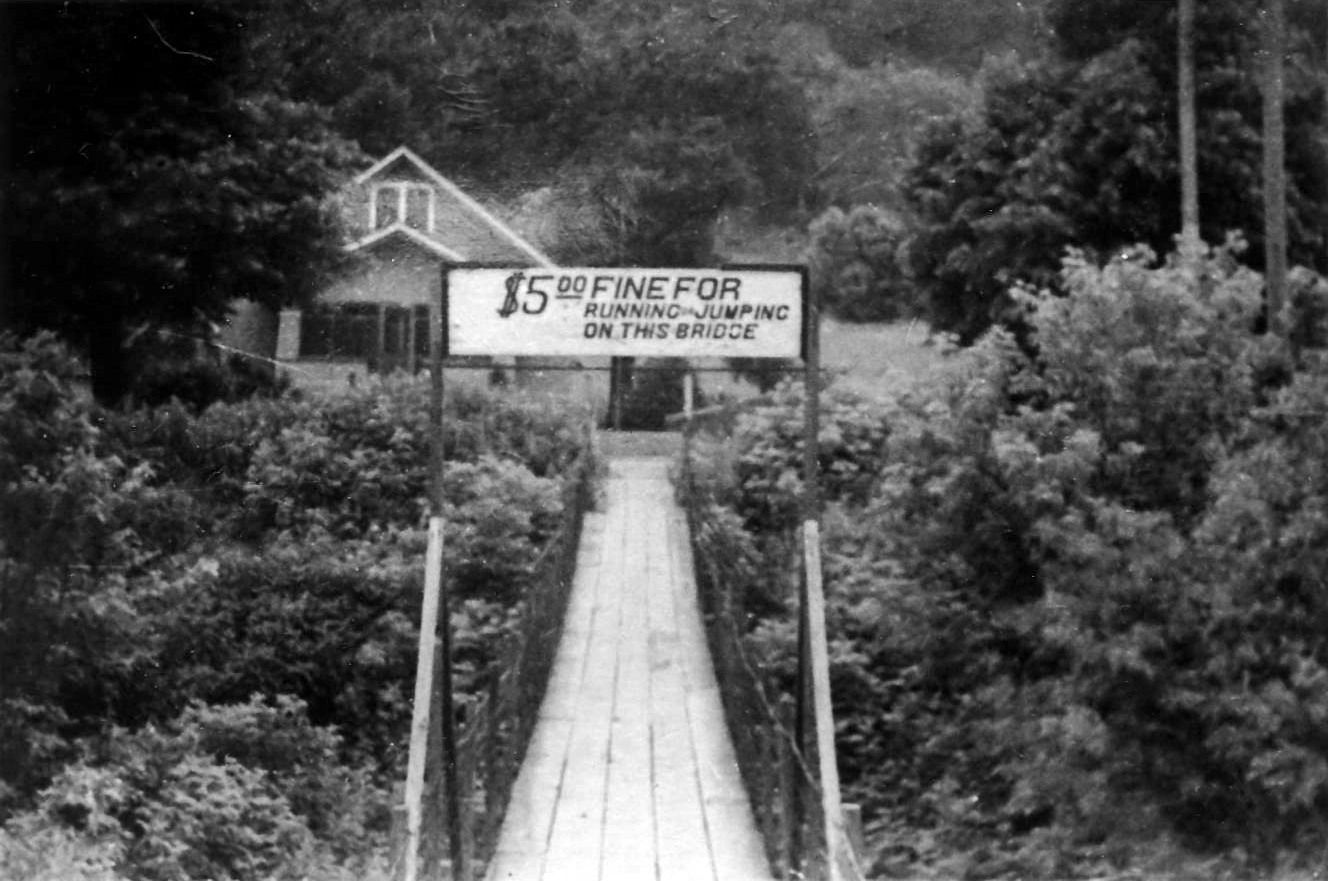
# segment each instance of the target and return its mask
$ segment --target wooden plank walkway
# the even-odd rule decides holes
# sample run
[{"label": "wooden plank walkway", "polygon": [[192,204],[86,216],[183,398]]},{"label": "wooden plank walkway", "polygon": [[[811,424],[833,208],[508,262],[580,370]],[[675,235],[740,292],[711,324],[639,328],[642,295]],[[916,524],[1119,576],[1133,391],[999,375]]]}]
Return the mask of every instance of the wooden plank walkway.
[{"label": "wooden plank walkway", "polygon": [[500,881],[770,881],[771,877],[730,744],[698,610],[685,520],[672,495],[665,458],[628,458],[611,461],[604,512],[588,515],[565,630],[534,738],[514,790],[488,880]]}]

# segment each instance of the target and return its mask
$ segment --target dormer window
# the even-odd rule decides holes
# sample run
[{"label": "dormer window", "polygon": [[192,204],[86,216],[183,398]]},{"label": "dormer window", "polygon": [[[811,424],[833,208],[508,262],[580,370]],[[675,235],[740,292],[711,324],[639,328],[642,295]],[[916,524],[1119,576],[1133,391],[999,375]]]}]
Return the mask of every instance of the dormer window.
[{"label": "dormer window", "polygon": [[435,207],[433,189],[426,185],[410,182],[387,182],[373,185],[370,202],[370,227],[376,230],[401,222],[410,227],[429,233],[434,229]]}]

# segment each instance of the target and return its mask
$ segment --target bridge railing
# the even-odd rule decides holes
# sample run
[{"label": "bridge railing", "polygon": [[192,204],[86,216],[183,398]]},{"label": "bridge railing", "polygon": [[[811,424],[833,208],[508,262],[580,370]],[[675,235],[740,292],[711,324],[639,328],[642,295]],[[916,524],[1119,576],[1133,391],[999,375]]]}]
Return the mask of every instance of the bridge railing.
[{"label": "bridge railing", "polygon": [[[565,488],[560,526],[537,560],[519,611],[519,622],[499,653],[483,695],[467,708],[457,723],[456,773],[460,808],[456,823],[449,821],[441,763],[432,762],[427,777],[420,860],[421,878],[433,881],[481,878],[495,852],[504,816],[520,768],[538,721],[538,713],[555,659],[572,588],[584,514],[593,506],[593,482],[597,465],[589,443]],[[451,834],[460,834],[459,861],[452,860]],[[434,744],[430,755],[441,755],[441,744]]]},{"label": "bridge railing", "polygon": [[[693,454],[697,435],[706,434],[717,440],[730,434],[743,406],[697,411],[695,418],[670,420],[684,431],[680,494],[688,522],[700,607],[730,735],[772,871],[781,879],[861,879],[856,852],[835,854],[835,871],[831,872],[814,740],[798,733],[809,725],[810,704],[805,695],[791,694],[751,658],[744,641],[742,590],[761,571],[751,549],[725,538],[732,532],[720,522],[729,512],[706,495],[697,484]],[[855,806],[845,806],[850,818],[850,839],[860,839]],[[798,566],[795,538],[788,536],[789,566]]]}]

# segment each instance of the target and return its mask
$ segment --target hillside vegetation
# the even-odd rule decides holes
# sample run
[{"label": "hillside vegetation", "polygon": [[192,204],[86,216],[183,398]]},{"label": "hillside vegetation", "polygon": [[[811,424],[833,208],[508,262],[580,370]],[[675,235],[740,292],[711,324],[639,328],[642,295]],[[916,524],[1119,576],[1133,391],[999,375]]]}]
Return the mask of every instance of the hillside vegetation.
[{"label": "hillside vegetation", "polygon": [[[0,726],[0,877],[11,878],[241,879],[362,877],[384,868],[393,786],[403,776],[417,641],[429,484],[428,385],[401,380],[338,396],[255,398],[193,414],[177,403],[150,410],[103,411],[80,390],[79,366],[60,345],[42,336],[22,345],[5,336],[0,354]],[[581,448],[585,426],[549,407],[460,392],[448,402],[445,569],[452,594],[455,672],[461,713],[483,685],[520,611],[533,563],[560,523],[567,469]]]},{"label": "hillside vegetation", "polygon": [[[1328,812],[1328,624],[1325,424],[1328,420],[1327,285],[1315,288],[1317,343],[1298,352],[1247,329],[1259,309],[1260,278],[1220,250],[1197,262],[1121,259],[1101,269],[1075,257],[1062,268],[1066,296],[1016,291],[1028,331],[1023,341],[994,330],[931,382],[876,400],[832,385],[823,418],[820,462],[827,500],[824,540],[836,736],[846,799],[863,804],[872,874],[879,877],[1051,879],[1118,878],[1311,877],[1324,866]],[[797,565],[790,536],[800,517],[802,404],[796,383],[741,421],[732,439],[694,448],[713,552],[736,578],[751,650],[778,690],[793,693],[796,662]]]}]

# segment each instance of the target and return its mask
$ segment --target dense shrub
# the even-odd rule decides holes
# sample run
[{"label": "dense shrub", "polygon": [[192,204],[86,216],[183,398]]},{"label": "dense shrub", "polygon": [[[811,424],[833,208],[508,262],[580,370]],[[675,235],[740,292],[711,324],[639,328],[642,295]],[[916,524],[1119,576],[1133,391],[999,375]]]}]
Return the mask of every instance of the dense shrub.
[{"label": "dense shrub", "polygon": [[916,316],[924,310],[924,298],[908,278],[904,268],[905,226],[898,216],[872,205],[858,205],[846,213],[838,208],[830,208],[812,223],[809,229],[808,263],[814,285],[824,309],[833,316],[848,321],[887,321]]},{"label": "dense shrub", "polygon": [[225,357],[190,354],[185,356],[153,359],[137,372],[130,390],[130,396],[139,406],[153,408],[176,400],[196,413],[217,402],[234,402],[254,397],[278,397],[291,389],[289,378],[268,364],[237,354]]},{"label": "dense shrub", "polygon": [[[1319,560],[1283,556],[1292,573],[1279,578],[1256,566],[1262,541],[1278,546],[1314,521],[1317,456],[1276,458],[1293,438],[1275,415],[1292,394],[1298,420],[1315,419],[1300,396],[1318,384],[1319,362],[1310,359],[1289,391],[1275,391],[1291,364],[1279,343],[1251,334],[1260,305],[1260,280],[1219,251],[1206,260],[1151,267],[1131,254],[1101,269],[1070,260],[1063,277],[1066,298],[1020,296],[1028,309],[1035,357],[996,335],[985,344],[981,370],[948,406],[892,437],[892,459],[876,510],[890,555],[922,583],[941,584],[983,601],[1001,635],[1002,674],[1027,721],[1000,728],[1009,750],[997,766],[1010,785],[1006,816],[1036,815],[1074,827],[1111,826],[1118,796],[1142,797],[1179,831],[1207,844],[1239,841],[1262,858],[1306,828],[1303,820],[1328,808],[1324,745],[1307,733],[1324,695],[1317,670],[1327,658],[1320,644],[1293,639],[1326,611],[1312,591],[1292,602],[1291,584],[1320,584]],[[1278,481],[1299,487],[1285,502],[1288,521],[1268,521],[1255,541],[1232,531],[1234,508],[1257,503],[1237,479],[1270,455],[1258,492],[1277,493]]]},{"label": "dense shrub", "polygon": [[[83,369],[53,339],[0,345],[0,569],[0,816],[9,820],[0,838],[0,872],[18,878],[316,878],[387,877],[379,845],[386,828],[380,781],[398,776],[410,710],[430,488],[428,386],[396,380],[336,397],[253,398],[194,410],[178,400],[157,408],[109,413],[82,391]],[[562,483],[583,442],[583,426],[552,403],[535,405],[459,390],[448,399],[445,432],[445,569],[452,594],[455,676],[462,708],[483,686],[518,616],[533,564],[562,521]]]},{"label": "dense shrub", "polygon": [[37,784],[68,751],[59,733],[74,718],[106,712],[108,699],[102,677],[133,661],[141,626],[133,611],[129,582],[156,557],[180,549],[191,539],[199,513],[190,496],[158,481],[150,463],[132,463],[104,447],[96,413],[78,387],[83,370],[52,337],[42,336],[21,343],[9,336],[0,341],[0,672],[0,781],[23,792]]},{"label": "dense shrub", "polygon": [[[776,533],[797,524],[802,503],[805,428],[803,387],[801,382],[785,382],[776,389],[769,403],[754,408],[738,422],[734,439],[743,453],[735,465],[739,492],[738,509],[754,531]],[[832,386],[822,394],[818,445],[822,495],[828,500],[864,503],[881,465],[888,429],[884,418],[867,399],[855,393]]]},{"label": "dense shrub", "polygon": [[[1260,280],[1220,251],[1154,266],[1149,254],[1132,252],[1102,268],[1071,258],[1061,278],[1064,296],[1015,291],[1029,334],[1018,341],[1002,331],[989,334],[943,386],[864,412],[874,441],[827,478],[832,501],[824,532],[838,740],[847,797],[863,803],[882,844],[873,857],[882,872],[923,860],[960,874],[1060,878],[1127,865],[1166,831],[1204,849],[1240,847],[1247,859],[1267,866],[1284,847],[1304,854],[1328,815],[1328,647],[1327,560],[1328,362],[1310,346],[1298,353],[1253,331],[1260,308]],[[798,500],[797,404],[789,400],[736,433],[732,478],[710,471],[705,496],[744,517],[709,517],[711,529],[751,534],[707,539],[718,548],[765,547],[788,526]],[[766,604],[749,640],[768,672],[787,687],[796,653],[787,588],[782,603]]]},{"label": "dense shrub", "polygon": [[340,765],[337,734],[310,725],[300,702],[280,697],[270,705],[258,699],[229,706],[193,705],[161,727],[150,725],[132,732],[119,730],[91,746],[88,756],[64,769],[40,796],[38,812],[115,847],[117,869],[132,877],[168,881],[193,878],[242,879],[299,878],[319,847],[335,849],[342,857],[367,846],[366,833],[387,823],[386,794],[375,790],[363,773]]},{"label": "dense shrub", "polygon": [[0,829],[0,876],[13,881],[128,881],[116,868],[122,858],[123,848],[118,841],[79,832],[62,823],[34,813],[29,813],[13,818]]}]

